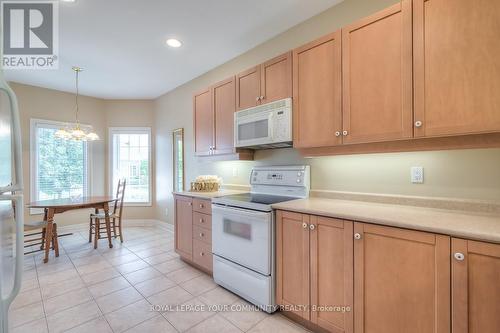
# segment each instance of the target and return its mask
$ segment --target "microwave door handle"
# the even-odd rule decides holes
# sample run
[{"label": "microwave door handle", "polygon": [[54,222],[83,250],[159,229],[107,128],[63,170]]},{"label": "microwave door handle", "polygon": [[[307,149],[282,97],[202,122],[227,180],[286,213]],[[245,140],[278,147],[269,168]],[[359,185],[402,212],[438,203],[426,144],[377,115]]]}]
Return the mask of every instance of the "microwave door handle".
[{"label": "microwave door handle", "polygon": [[271,141],[274,141],[274,126],[273,122],[274,114],[272,113],[269,114],[268,122],[269,130],[269,134]]},{"label": "microwave door handle", "polygon": [[20,290],[21,286],[24,257],[24,221],[23,210],[24,204],[22,195],[0,195],[0,201],[8,200],[10,201],[14,201],[17,208],[15,216],[16,231],[16,235],[15,254],[16,252],[15,264],[14,283],[11,291],[6,298],[2,298],[2,302],[4,303],[2,316],[4,320],[3,325],[7,327],[7,316],[10,305],[18,294]]},{"label": "microwave door handle", "polygon": [[21,137],[21,133],[18,104],[15,94],[12,89],[8,86],[6,82],[2,80],[0,83],[0,91],[4,91],[7,95],[9,100],[11,113],[12,114],[14,154],[14,159],[15,167],[14,171],[15,175],[15,183],[14,183],[6,189],[0,189],[0,193],[10,191],[8,192],[12,192],[19,191],[23,189],[22,157]]}]

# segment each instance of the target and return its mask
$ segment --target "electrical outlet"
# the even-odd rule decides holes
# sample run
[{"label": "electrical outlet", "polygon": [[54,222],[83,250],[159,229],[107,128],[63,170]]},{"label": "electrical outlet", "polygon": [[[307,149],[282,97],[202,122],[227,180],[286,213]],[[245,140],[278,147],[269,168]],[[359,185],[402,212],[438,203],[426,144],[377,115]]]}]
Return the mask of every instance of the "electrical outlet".
[{"label": "electrical outlet", "polygon": [[232,170],[232,176],[236,178],[237,176],[238,178],[238,169],[237,167],[233,167]]},{"label": "electrical outlet", "polygon": [[411,182],[416,184],[420,184],[424,182],[424,172],[423,167],[411,167]]}]

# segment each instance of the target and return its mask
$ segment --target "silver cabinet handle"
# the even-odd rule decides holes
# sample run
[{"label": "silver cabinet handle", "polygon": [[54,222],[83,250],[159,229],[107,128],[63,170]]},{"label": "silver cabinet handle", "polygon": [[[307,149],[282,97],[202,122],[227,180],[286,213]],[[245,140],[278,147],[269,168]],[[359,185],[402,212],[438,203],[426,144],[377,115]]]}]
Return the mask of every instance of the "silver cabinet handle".
[{"label": "silver cabinet handle", "polygon": [[340,131],[336,131],[335,134],[336,137],[339,137],[341,135]]},{"label": "silver cabinet handle", "polygon": [[202,233],[199,234],[200,237],[204,237],[204,234]]},{"label": "silver cabinet handle", "polygon": [[342,132],[343,136],[347,136],[348,135],[348,131],[346,130],[345,130]]},{"label": "silver cabinet handle", "polygon": [[316,225],[312,224],[309,226],[310,230],[315,230],[315,226]]},{"label": "silver cabinet handle", "polygon": [[204,205],[203,204],[199,204],[199,208],[204,208]]},{"label": "silver cabinet handle", "polygon": [[204,256],[204,252],[200,252],[200,256]]},{"label": "silver cabinet handle", "polygon": [[188,202],[188,206],[192,206],[192,203],[190,202]]},{"label": "silver cabinet handle", "polygon": [[306,229],[307,229],[308,226],[307,223],[304,222],[302,225],[303,228]]},{"label": "silver cabinet handle", "polygon": [[463,253],[457,252],[458,253],[454,253],[454,258],[459,261],[463,261],[465,259],[465,255]]},{"label": "silver cabinet handle", "polygon": [[204,223],[204,222],[203,218],[200,218],[199,221],[200,223]]},{"label": "silver cabinet handle", "polygon": [[415,127],[419,128],[420,127],[423,125],[422,122],[423,121],[416,121],[415,123]]},{"label": "silver cabinet handle", "polygon": [[354,235],[354,239],[358,240],[362,238],[360,233],[355,233]]}]

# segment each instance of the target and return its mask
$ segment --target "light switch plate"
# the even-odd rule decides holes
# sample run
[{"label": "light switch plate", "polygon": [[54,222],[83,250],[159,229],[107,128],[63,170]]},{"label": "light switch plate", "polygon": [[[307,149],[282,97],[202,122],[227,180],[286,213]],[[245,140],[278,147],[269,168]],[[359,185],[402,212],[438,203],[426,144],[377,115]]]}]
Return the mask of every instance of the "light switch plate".
[{"label": "light switch plate", "polygon": [[411,167],[411,182],[416,184],[420,184],[424,182],[424,172],[423,167]]}]

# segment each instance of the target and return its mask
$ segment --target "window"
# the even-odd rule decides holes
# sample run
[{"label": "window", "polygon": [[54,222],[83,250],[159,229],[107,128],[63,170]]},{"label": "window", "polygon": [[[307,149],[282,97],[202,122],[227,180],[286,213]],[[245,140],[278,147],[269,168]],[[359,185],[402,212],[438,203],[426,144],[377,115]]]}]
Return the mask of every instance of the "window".
[{"label": "window", "polygon": [[89,148],[87,142],[77,141],[68,141],[56,138],[53,134],[64,124],[49,121],[32,119],[31,124],[31,195],[33,200],[44,200],[77,197],[88,195],[88,185],[89,181],[88,170],[88,164]]},{"label": "window", "polygon": [[151,205],[151,132],[150,128],[109,128],[110,138],[110,173],[111,184],[110,192],[114,194],[116,190],[119,178],[126,178],[126,184],[124,202],[129,205],[136,205],[138,206]]},{"label": "window", "polygon": [[184,191],[184,132],[182,127],[173,131],[173,174],[174,178],[173,181],[174,187],[174,191]]}]

